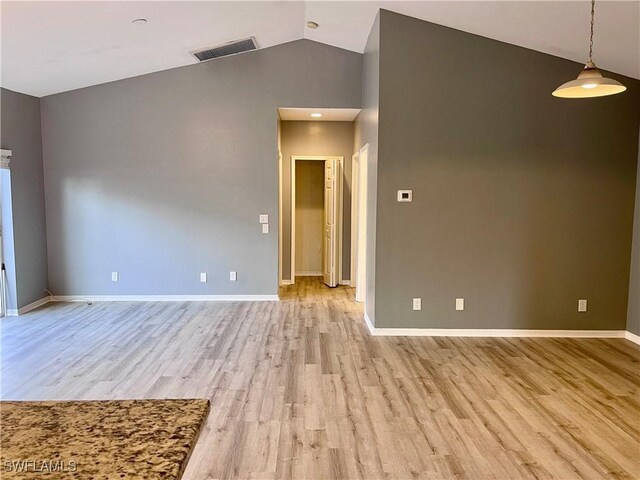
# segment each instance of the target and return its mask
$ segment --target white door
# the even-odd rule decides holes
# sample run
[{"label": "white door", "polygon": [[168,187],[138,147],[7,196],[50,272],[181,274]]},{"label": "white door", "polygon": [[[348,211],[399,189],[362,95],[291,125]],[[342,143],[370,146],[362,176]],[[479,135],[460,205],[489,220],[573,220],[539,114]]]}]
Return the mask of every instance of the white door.
[{"label": "white door", "polygon": [[339,178],[339,167],[337,159],[325,160],[324,191],[324,231],[323,254],[323,273],[324,283],[331,287],[337,286],[337,269],[338,249],[337,220],[338,190],[336,178]]}]

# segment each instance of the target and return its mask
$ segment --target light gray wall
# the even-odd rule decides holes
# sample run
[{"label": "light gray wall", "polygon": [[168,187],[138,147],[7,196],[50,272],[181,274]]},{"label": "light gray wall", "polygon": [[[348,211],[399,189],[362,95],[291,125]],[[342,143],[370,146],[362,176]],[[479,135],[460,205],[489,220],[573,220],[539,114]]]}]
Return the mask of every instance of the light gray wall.
[{"label": "light gray wall", "polygon": [[640,146],[639,144],[638,165],[638,169],[636,177],[636,186],[633,231],[633,237],[629,289],[629,296],[627,314],[627,330],[637,335],[640,335]]},{"label": "light gray wall", "polygon": [[363,57],[363,73],[362,110],[356,119],[355,126],[355,146],[359,149],[368,144],[367,210],[367,233],[366,237],[367,263],[365,302],[365,310],[371,321],[375,323],[376,287],[376,244],[377,200],[378,137],[380,98],[380,12],[376,17],[367,41]]},{"label": "light gray wall", "polygon": [[46,297],[44,290],[47,286],[47,249],[44,192],[40,99],[1,88],[1,127],[0,132],[2,148],[12,150],[10,169],[13,215],[16,292],[17,309]]},{"label": "light gray wall", "polygon": [[343,211],[343,243],[342,280],[350,280],[351,218],[351,157],[354,152],[354,122],[281,121],[281,149],[283,156],[282,170],[283,174],[283,279],[290,280],[291,258],[291,156],[313,156],[332,155],[344,157],[344,171],[343,190],[344,194]]},{"label": "light gray wall", "polygon": [[[623,94],[600,99],[568,100],[552,97],[551,92],[560,84],[578,75],[581,64],[382,10],[380,20],[380,109],[379,128],[375,326],[381,327],[588,329],[625,329],[626,323],[640,108],[640,81],[622,78],[629,90]],[[414,203],[396,203],[397,189],[413,189]],[[587,313],[576,312],[580,297],[589,300]],[[465,311],[455,312],[455,297],[465,297]],[[412,311],[411,298],[422,297],[422,311]]]},{"label": "light gray wall", "polygon": [[[278,212],[277,107],[360,107],[361,94],[361,55],[307,40],[303,40],[249,53],[42,98],[42,114],[49,253],[49,282],[55,294],[80,295],[113,294],[277,294],[278,281]],[[258,219],[260,213],[270,214],[271,227],[269,235],[262,234]],[[120,283],[111,283],[111,271],[120,271]],[[199,283],[199,272],[209,272],[208,283]],[[230,270],[238,271],[238,282],[228,282]]]}]

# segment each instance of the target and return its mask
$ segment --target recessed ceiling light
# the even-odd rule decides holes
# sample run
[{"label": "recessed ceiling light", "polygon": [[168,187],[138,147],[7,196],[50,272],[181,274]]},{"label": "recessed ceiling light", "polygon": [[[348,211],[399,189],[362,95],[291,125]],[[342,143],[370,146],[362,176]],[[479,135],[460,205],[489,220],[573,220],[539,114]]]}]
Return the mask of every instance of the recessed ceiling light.
[{"label": "recessed ceiling light", "polygon": [[313,21],[308,21],[306,24],[308,28],[313,29],[317,29],[319,26],[319,24]]},{"label": "recessed ceiling light", "polygon": [[135,19],[131,22],[134,24],[145,24],[147,23],[147,19],[143,18],[137,18],[139,19]]},{"label": "recessed ceiling light", "polygon": [[321,115],[323,114],[315,112],[317,113],[311,113],[310,116],[314,118],[319,118],[323,116]]}]

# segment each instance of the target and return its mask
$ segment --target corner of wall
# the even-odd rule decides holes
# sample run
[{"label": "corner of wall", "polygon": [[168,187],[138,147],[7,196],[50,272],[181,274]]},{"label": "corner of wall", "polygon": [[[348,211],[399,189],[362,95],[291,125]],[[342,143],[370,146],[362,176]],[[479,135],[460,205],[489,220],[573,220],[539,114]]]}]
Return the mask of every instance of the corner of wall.
[{"label": "corner of wall", "polygon": [[640,335],[640,130],[639,132],[638,161],[636,179],[636,185],[632,247],[630,271],[629,290],[626,330],[636,335]]}]

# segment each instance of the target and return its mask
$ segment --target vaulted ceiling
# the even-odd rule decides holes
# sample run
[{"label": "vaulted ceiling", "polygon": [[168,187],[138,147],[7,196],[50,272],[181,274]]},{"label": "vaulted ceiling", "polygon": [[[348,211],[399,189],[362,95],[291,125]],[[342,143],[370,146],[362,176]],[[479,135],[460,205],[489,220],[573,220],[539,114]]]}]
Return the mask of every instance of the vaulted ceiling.
[{"label": "vaulted ceiling", "polygon": [[[2,87],[37,96],[42,96],[175,67],[196,63],[190,51],[252,36],[261,48],[305,38],[361,53],[377,11],[383,8],[444,25],[584,63],[588,46],[590,1],[572,1],[388,1],[384,2],[366,1],[334,2],[330,1],[274,1],[128,2],[1,2]],[[595,47],[594,56],[599,67],[640,79],[640,1],[600,1],[596,5]],[[320,27],[314,30],[306,26],[306,21],[316,21]],[[136,18],[146,18],[148,23],[140,25],[131,23]]]}]

